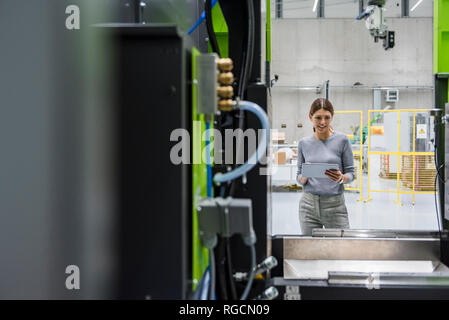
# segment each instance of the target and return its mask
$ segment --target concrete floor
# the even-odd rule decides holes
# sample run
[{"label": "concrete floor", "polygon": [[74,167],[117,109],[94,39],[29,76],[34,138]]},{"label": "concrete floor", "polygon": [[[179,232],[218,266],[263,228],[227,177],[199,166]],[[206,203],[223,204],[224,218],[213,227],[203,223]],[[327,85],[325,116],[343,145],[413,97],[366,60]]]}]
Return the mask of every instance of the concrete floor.
[{"label": "concrete floor", "polygon": [[[346,192],[345,197],[349,215],[349,220],[351,229],[384,229],[407,230],[438,230],[438,224],[436,216],[434,195],[430,194],[419,194],[415,195],[415,205],[412,204],[412,195],[404,194],[399,196],[402,206],[395,203],[396,198],[396,194],[380,193],[371,193],[370,196],[373,200],[365,203],[364,201],[357,201],[360,197],[359,193],[353,192]],[[298,212],[299,200],[303,192],[276,192],[272,194],[272,215],[271,234],[274,235],[290,234],[295,235],[301,234]]]}]

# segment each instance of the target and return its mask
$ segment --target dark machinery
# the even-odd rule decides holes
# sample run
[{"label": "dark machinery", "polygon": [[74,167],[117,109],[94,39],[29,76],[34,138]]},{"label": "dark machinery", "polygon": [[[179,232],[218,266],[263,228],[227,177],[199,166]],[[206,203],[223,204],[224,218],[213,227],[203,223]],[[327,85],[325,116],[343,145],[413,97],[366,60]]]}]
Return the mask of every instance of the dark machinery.
[{"label": "dark machinery", "polygon": [[[205,295],[210,299],[231,299],[255,297],[266,288],[258,283],[256,291],[250,291],[252,277],[235,282],[233,274],[252,270],[256,263],[266,258],[267,176],[259,175],[260,164],[243,175],[244,183],[238,178],[219,183],[211,178],[239,168],[235,161],[225,165],[196,163],[195,155],[204,145],[198,139],[212,127],[225,135],[226,129],[262,129],[259,118],[243,108],[244,100],[256,102],[263,109],[267,110],[267,87],[261,83],[260,38],[254,35],[260,33],[261,10],[259,1],[220,1],[220,7],[228,28],[227,38],[219,44],[226,47],[232,68],[227,61],[220,62],[220,52],[212,26],[212,1],[206,1],[204,8],[206,26],[199,24],[208,30],[208,38],[216,57],[206,52],[203,30],[189,30],[190,36],[184,34],[185,26],[171,21],[182,11],[171,12],[167,1],[152,2],[149,12],[139,4],[137,24],[99,24],[93,28],[108,39],[114,55],[111,61],[115,75],[111,84],[115,111],[116,144],[118,169],[116,206],[119,219],[119,251],[117,281],[117,293],[119,298],[176,299],[199,299]],[[172,164],[172,149],[177,141],[172,139],[171,133],[182,128],[191,139],[191,162]],[[226,158],[229,151],[237,158],[243,143],[232,150],[219,149],[215,143],[213,152]],[[247,223],[252,240],[243,242],[242,223]],[[221,219],[237,219],[238,224],[225,223],[220,227]],[[215,241],[211,244],[201,235],[209,232]],[[199,5],[194,17],[200,17],[202,9]],[[217,5],[213,15],[217,17],[220,13]],[[248,162],[251,154],[244,154],[244,161]],[[245,200],[246,206],[233,205]],[[218,89],[219,102],[213,97]],[[228,211],[230,217],[220,215]],[[216,75],[217,66],[221,73]]]}]

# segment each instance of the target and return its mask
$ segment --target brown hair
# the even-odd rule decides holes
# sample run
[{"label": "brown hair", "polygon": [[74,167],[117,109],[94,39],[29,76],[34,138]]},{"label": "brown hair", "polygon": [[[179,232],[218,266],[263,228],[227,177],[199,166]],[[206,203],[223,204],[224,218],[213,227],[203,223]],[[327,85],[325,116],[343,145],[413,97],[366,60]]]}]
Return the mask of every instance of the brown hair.
[{"label": "brown hair", "polygon": [[[334,113],[334,110],[333,106],[329,100],[324,98],[316,98],[318,99],[314,100],[311,106],[309,114],[311,118],[311,115],[312,117],[314,113],[321,109],[323,109],[330,112],[333,117]],[[313,128],[314,133],[315,132],[315,128]]]},{"label": "brown hair", "polygon": [[314,100],[311,106],[309,114],[311,116],[313,116],[314,113],[321,109],[323,109],[330,112],[333,117],[334,113],[334,109],[333,106],[330,101],[324,98],[316,98],[318,99]]}]

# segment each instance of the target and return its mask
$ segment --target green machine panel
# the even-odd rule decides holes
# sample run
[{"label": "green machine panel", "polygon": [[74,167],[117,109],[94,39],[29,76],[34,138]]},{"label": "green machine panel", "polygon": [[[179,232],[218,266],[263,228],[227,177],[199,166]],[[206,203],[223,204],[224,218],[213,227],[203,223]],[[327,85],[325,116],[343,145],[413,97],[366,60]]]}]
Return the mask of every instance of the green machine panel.
[{"label": "green machine panel", "polygon": [[434,74],[443,73],[449,73],[449,0],[435,0],[434,3]]},{"label": "green machine panel", "polygon": [[192,51],[192,138],[192,200],[192,268],[193,290],[195,290],[199,282],[209,263],[209,257],[208,250],[202,246],[200,241],[197,211],[197,204],[200,199],[207,197],[207,164],[202,159],[202,151],[205,150],[206,143],[203,139],[203,135],[206,130],[206,123],[204,114],[197,113],[198,97],[197,72],[196,58],[200,53],[195,47]]}]

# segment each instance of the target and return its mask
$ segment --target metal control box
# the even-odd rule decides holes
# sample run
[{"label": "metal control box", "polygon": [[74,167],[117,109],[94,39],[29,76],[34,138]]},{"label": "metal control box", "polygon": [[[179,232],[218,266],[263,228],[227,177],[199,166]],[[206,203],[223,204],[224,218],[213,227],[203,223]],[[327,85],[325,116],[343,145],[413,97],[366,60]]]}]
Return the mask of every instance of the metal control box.
[{"label": "metal control box", "polygon": [[198,90],[198,113],[203,114],[214,114],[217,109],[217,88],[218,84],[217,79],[218,73],[217,66],[217,62],[218,56],[215,54],[201,54],[196,57],[197,75],[197,83],[196,83]]},{"label": "metal control box", "polygon": [[234,234],[241,234],[246,245],[251,245],[255,243],[256,239],[255,233],[253,229],[252,216],[252,207],[250,199],[235,199],[230,197],[228,198],[207,198],[200,201],[197,208],[199,220],[200,236],[204,246],[211,248],[215,247],[217,241],[216,236],[218,234],[224,237],[230,237]]}]

